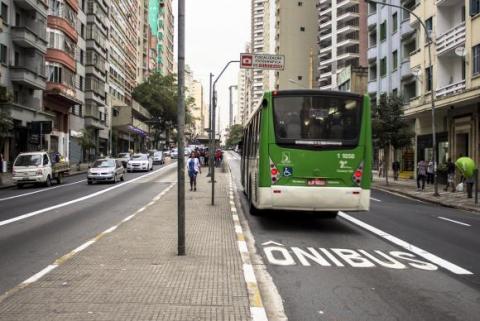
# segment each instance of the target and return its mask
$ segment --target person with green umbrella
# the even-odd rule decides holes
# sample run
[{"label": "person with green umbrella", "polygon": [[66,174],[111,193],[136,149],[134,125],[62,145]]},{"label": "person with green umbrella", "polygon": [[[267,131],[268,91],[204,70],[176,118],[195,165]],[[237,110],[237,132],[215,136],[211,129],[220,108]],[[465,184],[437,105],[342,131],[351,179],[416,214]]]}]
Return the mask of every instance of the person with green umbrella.
[{"label": "person with green umbrella", "polygon": [[475,163],[472,158],[466,157],[460,157],[455,163],[456,166],[461,173],[464,178],[465,178],[465,182],[467,185],[467,190],[468,198],[472,198],[472,192],[474,181],[474,175],[476,167]]}]

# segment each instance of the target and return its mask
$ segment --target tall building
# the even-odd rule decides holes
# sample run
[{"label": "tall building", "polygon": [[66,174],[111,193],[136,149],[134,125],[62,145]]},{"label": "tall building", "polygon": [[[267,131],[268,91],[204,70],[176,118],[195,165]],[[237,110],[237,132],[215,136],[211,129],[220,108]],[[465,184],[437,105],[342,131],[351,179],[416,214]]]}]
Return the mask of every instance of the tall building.
[{"label": "tall building", "polygon": [[346,66],[358,67],[357,66],[367,67],[367,5],[365,1],[351,0],[320,0],[317,5],[319,17],[318,26],[318,39],[319,43],[318,66],[319,81],[318,82],[320,89],[333,90],[337,90],[343,84],[338,81],[339,75]]},{"label": "tall building", "polygon": [[43,92],[47,87],[45,72],[45,56],[47,52],[47,35],[46,31],[48,2],[44,1],[31,2],[27,1],[23,2],[8,0],[2,2],[0,21],[0,109],[8,110],[13,120],[14,128],[4,144],[0,149],[6,160],[11,162],[18,153],[30,150],[35,150],[47,146],[45,141],[41,144],[39,135],[34,136],[33,132],[29,130],[29,124],[34,121],[53,121],[55,114],[43,111]]},{"label": "tall building", "polygon": [[157,46],[157,69],[164,75],[169,75],[175,73],[174,64],[174,34],[175,30],[174,25],[174,18],[172,6],[172,0],[156,0],[159,1],[158,22],[158,33],[157,37],[158,41]]},{"label": "tall building", "polygon": [[[477,163],[480,159],[479,151],[480,141],[479,129],[480,115],[480,47],[480,25],[480,1],[476,0],[426,0],[417,2],[413,10],[424,22],[434,39],[433,43],[427,44],[425,33],[417,20],[412,14],[410,18],[410,24],[416,31],[416,39],[419,48],[410,54],[410,68],[416,71],[416,93],[410,100],[405,112],[406,116],[415,121],[416,141],[416,159],[430,159],[432,155],[432,127],[431,96],[432,90],[435,97],[435,113],[436,137],[438,152],[437,159],[440,164],[444,163],[448,158],[456,159],[461,156],[468,156],[474,159]],[[428,45],[432,52],[432,66],[429,65]]]},{"label": "tall building", "polygon": [[[252,95],[252,77],[251,79],[252,69],[240,69],[239,71],[237,84],[238,88],[237,92],[238,96],[237,100],[238,102],[237,119],[240,124],[245,125],[249,115],[250,107],[252,105],[251,101]],[[245,47],[245,53],[251,52],[251,46],[248,42]]]},{"label": "tall building", "polygon": [[190,109],[190,113],[193,119],[193,123],[190,129],[190,133],[193,137],[198,136],[203,134],[204,130],[204,121],[206,117],[204,113],[205,109],[204,97],[204,93],[203,86],[199,80],[195,79],[193,72],[188,65],[185,68],[185,78],[186,96],[193,99],[193,103]]},{"label": "tall building", "polygon": [[[367,54],[368,64],[368,91],[374,103],[381,94],[386,94],[404,97],[405,101],[409,101],[409,99],[416,96],[415,85],[415,78],[410,66],[410,54],[414,52],[417,48],[416,43],[416,30],[410,26],[410,16],[409,12],[398,8],[373,4],[369,4],[368,11],[368,50]],[[410,0],[404,1],[396,0],[391,2],[393,5],[400,5],[413,10],[416,0]]]},{"label": "tall building", "polygon": [[275,72],[275,87],[278,89],[287,89],[310,88],[316,87],[316,78],[317,62],[318,58],[317,49],[318,17],[316,9],[316,0],[293,1],[289,0],[276,0],[275,21],[275,54],[285,55],[285,70]]},{"label": "tall building", "polygon": [[[255,54],[266,53],[270,53],[270,10],[271,0],[252,0],[251,11],[251,52]],[[251,70],[252,84],[252,100],[247,114],[250,114],[259,103],[263,95],[263,92],[270,89],[270,80],[269,75],[271,73],[267,70]]]}]

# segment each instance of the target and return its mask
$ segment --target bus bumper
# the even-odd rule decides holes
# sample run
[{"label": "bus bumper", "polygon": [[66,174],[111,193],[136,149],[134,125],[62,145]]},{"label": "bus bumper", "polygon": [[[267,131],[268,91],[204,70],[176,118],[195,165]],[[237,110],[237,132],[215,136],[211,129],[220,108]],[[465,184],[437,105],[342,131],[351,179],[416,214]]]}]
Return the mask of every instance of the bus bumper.
[{"label": "bus bumper", "polygon": [[278,209],[293,210],[316,211],[368,211],[370,203],[370,190],[366,190],[361,188],[337,187],[314,187],[292,186],[273,186],[271,187],[260,187],[258,190],[258,199],[255,206],[260,209]]}]

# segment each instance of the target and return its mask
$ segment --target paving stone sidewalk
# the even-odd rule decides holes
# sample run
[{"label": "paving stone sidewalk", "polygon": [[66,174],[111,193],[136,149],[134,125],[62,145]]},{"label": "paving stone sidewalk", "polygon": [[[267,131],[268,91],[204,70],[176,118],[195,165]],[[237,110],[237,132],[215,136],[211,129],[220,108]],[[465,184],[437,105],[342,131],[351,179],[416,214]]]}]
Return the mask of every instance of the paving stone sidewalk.
[{"label": "paving stone sidewalk", "polygon": [[138,320],[219,321],[250,320],[249,299],[242,268],[242,262],[238,248],[228,197],[228,173],[216,172],[216,206],[210,206],[210,188],[205,170],[198,179],[198,192],[186,191],[186,256],[177,257],[177,200],[176,185],[160,199],[130,220],[122,224],[114,231],[105,235],[89,247],[70,258],[36,282],[18,290],[0,300],[0,321],[53,321],[57,320],[82,321],[98,320],[107,321]]},{"label": "paving stone sidewalk", "polygon": [[373,187],[377,189],[394,192],[420,200],[437,204],[444,206],[480,213],[480,191],[479,194],[479,204],[476,205],[474,201],[474,196],[470,199],[467,197],[466,188],[464,192],[451,192],[451,188],[448,192],[444,191],[445,184],[438,187],[440,196],[437,197],[433,195],[434,190],[432,185],[425,184],[425,191],[418,191],[417,189],[416,180],[410,179],[400,179],[394,182],[393,177],[389,177],[389,186],[386,185],[384,177],[380,177],[376,174],[374,174],[373,181]]}]

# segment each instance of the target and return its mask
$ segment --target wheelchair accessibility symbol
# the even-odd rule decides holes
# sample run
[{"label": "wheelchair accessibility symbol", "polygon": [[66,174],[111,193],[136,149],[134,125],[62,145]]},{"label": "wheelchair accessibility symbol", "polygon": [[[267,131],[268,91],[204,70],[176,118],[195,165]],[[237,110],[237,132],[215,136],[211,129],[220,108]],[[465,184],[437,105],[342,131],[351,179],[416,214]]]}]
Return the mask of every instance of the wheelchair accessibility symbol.
[{"label": "wheelchair accessibility symbol", "polygon": [[285,167],[283,171],[283,176],[287,177],[292,175],[293,173],[293,168],[291,167]]}]

